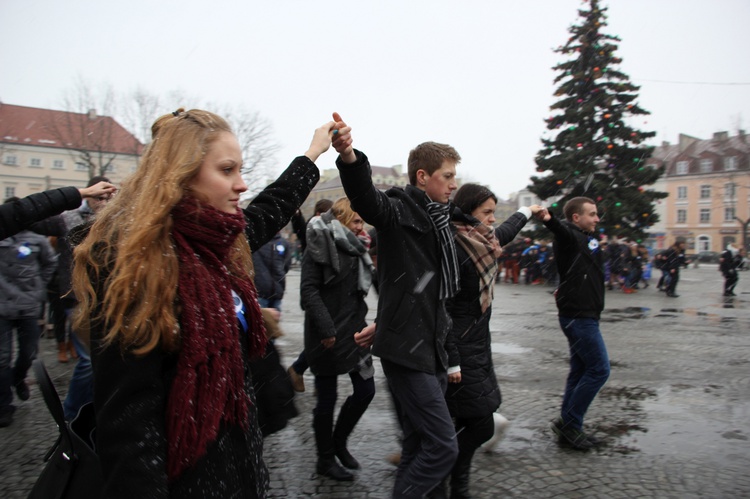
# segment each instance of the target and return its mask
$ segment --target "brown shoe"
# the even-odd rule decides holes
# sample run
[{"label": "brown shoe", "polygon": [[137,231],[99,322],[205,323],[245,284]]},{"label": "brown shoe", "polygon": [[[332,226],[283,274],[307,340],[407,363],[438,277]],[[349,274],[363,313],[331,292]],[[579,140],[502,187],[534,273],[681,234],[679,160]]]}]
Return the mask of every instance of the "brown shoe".
[{"label": "brown shoe", "polygon": [[288,369],[288,371],[294,392],[305,392],[304,380],[303,376],[297,373],[291,365]]},{"label": "brown shoe", "polygon": [[59,363],[65,363],[69,362],[66,345],[64,342],[62,342],[57,344],[58,348],[57,358]]},{"label": "brown shoe", "polygon": [[68,340],[66,345],[71,359],[78,359],[78,355],[75,349],[73,342],[70,340]]}]

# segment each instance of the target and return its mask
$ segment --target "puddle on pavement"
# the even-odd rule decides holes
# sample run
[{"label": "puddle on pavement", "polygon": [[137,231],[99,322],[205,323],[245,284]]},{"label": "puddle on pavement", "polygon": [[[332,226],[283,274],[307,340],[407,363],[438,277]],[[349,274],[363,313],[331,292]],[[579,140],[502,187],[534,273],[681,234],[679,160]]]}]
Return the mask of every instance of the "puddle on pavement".
[{"label": "puddle on pavement", "polygon": [[491,349],[492,353],[501,354],[508,354],[508,355],[525,353],[531,350],[531,349],[512,344],[504,343],[496,343],[492,342],[491,345]]},{"label": "puddle on pavement", "polygon": [[[735,423],[745,419],[750,412],[750,402],[733,401],[730,409],[726,405],[722,405],[722,411],[732,410],[726,421],[711,420],[695,409],[704,399],[700,397],[693,399],[688,392],[693,389],[704,391],[707,387],[680,386],[676,385],[659,391],[659,396],[647,398],[638,402],[645,417],[636,427],[626,429],[617,440],[614,450],[625,449],[635,452],[653,455],[675,455],[710,454],[720,458],[728,459],[747,445],[750,435]],[[680,393],[679,399],[672,394]]]}]

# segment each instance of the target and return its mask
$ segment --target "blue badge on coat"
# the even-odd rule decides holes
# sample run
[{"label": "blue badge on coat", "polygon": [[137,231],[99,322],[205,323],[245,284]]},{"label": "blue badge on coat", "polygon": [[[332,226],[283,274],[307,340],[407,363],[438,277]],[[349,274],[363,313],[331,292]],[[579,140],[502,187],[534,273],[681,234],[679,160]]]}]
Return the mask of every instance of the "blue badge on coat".
[{"label": "blue badge on coat", "polygon": [[598,240],[592,237],[589,237],[588,243],[588,247],[592,253],[597,253],[599,250],[599,244]]}]

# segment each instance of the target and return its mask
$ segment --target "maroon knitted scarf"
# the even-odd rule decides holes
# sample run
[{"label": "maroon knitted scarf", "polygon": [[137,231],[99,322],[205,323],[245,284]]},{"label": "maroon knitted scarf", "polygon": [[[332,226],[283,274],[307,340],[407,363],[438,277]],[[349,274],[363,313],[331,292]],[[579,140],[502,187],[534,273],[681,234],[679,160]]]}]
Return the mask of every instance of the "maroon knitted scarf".
[{"label": "maroon knitted scarf", "polygon": [[244,386],[244,372],[238,325],[231,290],[235,291],[245,304],[248,326],[248,344],[251,357],[264,352],[266,336],[254,283],[247,275],[233,275],[227,267],[235,237],[243,237],[246,222],[242,213],[232,214],[225,213],[186,197],[172,211],[174,224],[172,233],[179,261],[178,295],[181,311],[179,318],[181,341],[176,373],[168,398],[166,419],[168,444],[167,461],[167,475],[170,480],[177,478],[184,470],[193,466],[206,452],[208,444],[215,440],[221,424],[247,426],[250,400]]}]

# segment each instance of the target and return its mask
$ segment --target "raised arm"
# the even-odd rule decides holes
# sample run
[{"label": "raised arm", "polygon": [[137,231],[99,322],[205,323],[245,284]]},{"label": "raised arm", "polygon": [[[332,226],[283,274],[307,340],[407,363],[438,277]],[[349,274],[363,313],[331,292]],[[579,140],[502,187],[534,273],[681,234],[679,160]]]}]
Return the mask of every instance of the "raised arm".
[{"label": "raised arm", "polygon": [[372,181],[370,164],[365,154],[352,148],[351,128],[344,123],[338,113],[334,113],[333,116],[336,123],[336,134],[333,140],[333,146],[340,155],[335,164],[339,170],[341,181],[347,196],[351,200],[352,209],[358,213],[365,222],[376,227],[384,227],[390,225],[395,219],[394,210],[390,203],[388,196],[376,188]]},{"label": "raised arm", "polygon": [[78,188],[72,187],[65,187],[33,194],[13,202],[0,205],[0,239],[4,239],[28,228],[35,223],[68,210],[75,209],[81,205],[82,197]]}]

